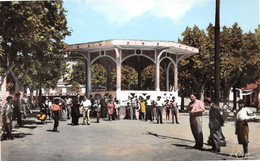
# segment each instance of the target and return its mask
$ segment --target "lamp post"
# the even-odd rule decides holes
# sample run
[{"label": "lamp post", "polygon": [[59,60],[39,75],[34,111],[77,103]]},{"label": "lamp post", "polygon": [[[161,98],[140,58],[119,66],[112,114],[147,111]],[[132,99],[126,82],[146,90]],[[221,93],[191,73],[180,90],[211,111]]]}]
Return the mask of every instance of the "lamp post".
[{"label": "lamp post", "polygon": [[220,82],[220,55],[219,57],[220,51],[220,26],[219,21],[220,17],[219,14],[220,16],[219,10],[220,12],[220,0],[216,0],[216,6],[215,23],[215,102],[218,106],[219,104],[219,100]]}]

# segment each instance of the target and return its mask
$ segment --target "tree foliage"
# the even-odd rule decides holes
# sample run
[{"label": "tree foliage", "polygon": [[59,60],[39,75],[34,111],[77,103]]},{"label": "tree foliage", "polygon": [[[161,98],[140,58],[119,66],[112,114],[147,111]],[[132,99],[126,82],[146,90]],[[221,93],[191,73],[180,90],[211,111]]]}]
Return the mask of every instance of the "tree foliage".
[{"label": "tree foliage", "polygon": [[0,27],[0,41],[1,45],[0,63],[1,68],[7,69],[12,62],[16,65],[15,70],[10,70],[15,81],[16,88],[16,92],[20,90],[19,88],[26,82],[30,87],[43,86],[48,86],[52,87],[61,75],[63,70],[61,70],[64,66],[63,55],[63,51],[66,47],[66,45],[63,41],[66,36],[70,35],[70,31],[68,31],[67,22],[65,15],[65,11],[62,5],[62,1],[45,1],[23,2],[19,1],[13,2],[0,2],[0,21],[2,25]]},{"label": "tree foliage", "polygon": [[[259,39],[259,25],[255,32],[256,33],[243,33],[242,29],[241,29],[236,22],[232,27],[223,26],[220,36],[221,42],[220,64],[221,72],[221,90],[224,91],[224,100],[228,99],[228,94],[231,87],[234,86],[238,88],[246,87],[246,84],[254,82],[260,79],[259,73],[260,71]],[[207,29],[207,33],[195,26],[191,30],[188,26],[182,35],[184,39],[180,40],[179,38],[179,42],[188,45],[196,47],[199,49],[200,53],[192,56],[184,60],[179,63],[179,80],[180,86],[182,90],[187,90],[187,88],[191,88],[199,95],[203,89],[209,92],[208,93],[212,92],[214,80],[214,28],[212,24],[210,24]]]},{"label": "tree foliage", "polygon": [[[195,25],[192,29],[188,27],[187,26],[186,30],[182,33],[183,39],[179,39],[179,43],[185,44],[191,46],[198,48],[200,52],[184,60],[180,61],[179,66],[179,81],[180,85],[179,85],[182,90],[184,90],[188,87],[191,90],[197,93],[199,97],[203,89],[204,91],[205,89],[207,84],[209,84],[213,76],[212,75],[213,66],[211,65],[213,64],[212,60],[212,56],[210,52],[212,50],[212,46],[208,46],[208,42],[210,41],[210,37],[208,37],[204,31],[205,30],[201,30],[196,26]],[[209,28],[208,26],[208,31],[211,31],[212,25],[210,24]]]},{"label": "tree foliage", "polygon": [[100,87],[102,88],[103,86],[103,89],[106,85],[107,79],[107,73],[106,69],[101,65],[99,64],[96,64],[92,65],[91,69],[92,75],[91,80],[92,88],[97,89],[99,89]]}]

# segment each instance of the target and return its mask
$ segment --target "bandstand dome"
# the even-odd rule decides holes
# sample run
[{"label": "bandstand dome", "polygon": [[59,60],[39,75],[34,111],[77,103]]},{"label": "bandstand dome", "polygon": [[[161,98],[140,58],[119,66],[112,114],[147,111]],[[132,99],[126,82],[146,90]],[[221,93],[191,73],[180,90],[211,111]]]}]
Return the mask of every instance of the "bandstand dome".
[{"label": "bandstand dome", "polygon": [[[68,59],[80,59],[84,61],[87,67],[86,93],[89,94],[93,93],[91,86],[91,67],[97,60],[101,60],[98,62],[104,66],[108,62],[103,60],[106,58],[110,61],[109,68],[115,68],[117,72],[116,81],[116,86],[115,95],[121,102],[128,99],[133,93],[144,96],[149,94],[151,98],[155,98],[159,95],[165,99],[173,96],[178,97],[178,63],[179,61],[199,52],[197,48],[181,44],[171,41],[161,41],[139,40],[106,40],[100,41],[76,44],[69,45],[67,52],[68,56]],[[140,80],[140,71],[146,67],[151,64],[155,64],[155,90],[151,91],[143,91],[138,89],[134,90],[121,90],[121,65],[128,65],[132,67],[138,71],[138,85]],[[160,78],[160,74],[159,70],[161,61],[165,63],[167,67],[166,82],[166,91],[161,91],[159,84]],[[174,90],[169,92],[169,67],[172,63],[174,67]]]}]

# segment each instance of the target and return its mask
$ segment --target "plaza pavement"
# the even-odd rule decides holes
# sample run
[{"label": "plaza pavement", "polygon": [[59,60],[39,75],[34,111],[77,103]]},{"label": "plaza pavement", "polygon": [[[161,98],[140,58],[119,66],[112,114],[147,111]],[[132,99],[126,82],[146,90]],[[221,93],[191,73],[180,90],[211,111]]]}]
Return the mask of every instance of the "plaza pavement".
[{"label": "plaza pavement", "polygon": [[47,120],[45,124],[41,124],[40,121],[32,117],[24,121],[24,127],[13,129],[13,133],[14,139],[10,141],[5,140],[1,141],[1,160],[4,161],[154,161],[191,160],[239,160],[246,159],[255,160],[260,159],[260,116],[257,114],[257,121],[249,123],[250,135],[249,151],[250,155],[248,159],[239,157],[243,151],[242,146],[237,144],[237,139],[235,132],[233,117],[229,117],[228,121],[222,129],[223,133],[226,138],[227,146],[221,148],[221,153],[217,154],[209,151],[211,147],[206,144],[209,135],[208,122],[208,116],[206,113],[203,117],[204,146],[202,151],[191,148],[194,144],[194,140],[189,125],[189,117],[187,113],[181,113],[179,120],[180,124],[173,124],[169,121],[164,119],[164,124],[156,124],[156,122],[135,120],[125,120],[107,121],[107,119],[101,119],[100,123],[96,123],[96,118],[91,119],[91,125],[81,125],[82,119],[80,117],[80,126],[71,126],[69,121],[60,121],[59,132],[53,132],[53,120]]}]

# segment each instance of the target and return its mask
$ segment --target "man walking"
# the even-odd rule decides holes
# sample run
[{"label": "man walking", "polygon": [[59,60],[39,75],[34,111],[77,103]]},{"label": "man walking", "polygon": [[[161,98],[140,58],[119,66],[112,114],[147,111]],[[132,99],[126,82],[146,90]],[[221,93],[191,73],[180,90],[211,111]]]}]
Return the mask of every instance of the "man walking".
[{"label": "man walking", "polygon": [[199,100],[197,100],[195,94],[191,94],[190,99],[191,97],[191,101],[189,104],[187,108],[187,110],[190,116],[190,124],[191,130],[195,140],[195,144],[194,148],[196,149],[200,149],[201,150],[203,146],[203,140],[202,123],[202,114],[205,110],[204,104],[203,101]]}]

